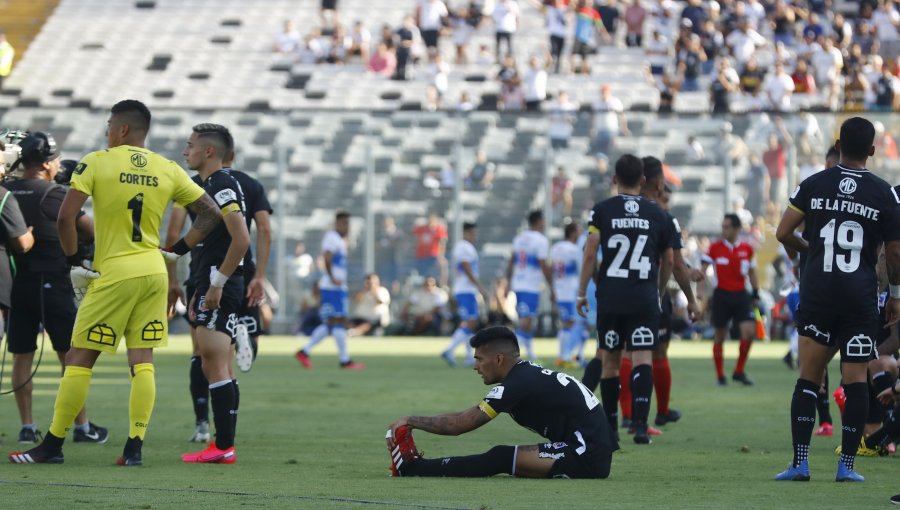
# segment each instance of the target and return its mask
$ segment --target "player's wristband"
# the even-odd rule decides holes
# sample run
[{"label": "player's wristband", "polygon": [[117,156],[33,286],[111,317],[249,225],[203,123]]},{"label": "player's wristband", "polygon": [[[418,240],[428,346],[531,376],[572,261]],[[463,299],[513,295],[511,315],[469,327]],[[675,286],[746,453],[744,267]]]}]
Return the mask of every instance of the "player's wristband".
[{"label": "player's wristband", "polygon": [[83,255],[79,253],[67,256],[67,261],[69,265],[75,267],[83,265]]},{"label": "player's wristband", "polygon": [[210,277],[210,286],[221,288],[228,282],[229,277],[216,269],[211,272]]},{"label": "player's wristband", "polygon": [[759,292],[759,290],[757,289],[753,289],[751,295],[752,299],[756,299],[756,300],[760,299]]},{"label": "player's wristband", "polygon": [[190,248],[187,244],[185,240],[182,238],[173,245],[171,246],[170,251],[180,256],[184,255],[190,252]]},{"label": "player's wristband", "polygon": [[575,299],[580,300],[586,300],[586,296],[584,295],[580,295]]},{"label": "player's wristband", "polygon": [[889,285],[890,293],[891,298],[896,299],[900,299],[900,285]]}]

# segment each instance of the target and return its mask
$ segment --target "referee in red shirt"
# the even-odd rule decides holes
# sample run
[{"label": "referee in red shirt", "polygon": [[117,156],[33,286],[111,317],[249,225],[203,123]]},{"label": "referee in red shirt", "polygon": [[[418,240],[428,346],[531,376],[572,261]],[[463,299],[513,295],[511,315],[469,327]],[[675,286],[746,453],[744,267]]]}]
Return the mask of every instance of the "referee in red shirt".
[{"label": "referee in red shirt", "polygon": [[[716,284],[712,299],[712,321],[715,329],[713,355],[719,386],[727,385],[723,365],[723,344],[727,336],[729,321],[739,322],[740,334],[739,357],[732,376],[733,380],[749,386],[753,384],[744,371],[752,340],[755,335],[755,318],[754,311],[758,304],[758,282],[755,268],[754,249],[748,244],[737,240],[742,227],[740,218],[735,214],[725,214],[722,226],[722,239],[711,244],[704,258],[704,271],[711,263],[715,266]],[[752,294],[747,292],[746,281],[748,277],[752,288]]]}]

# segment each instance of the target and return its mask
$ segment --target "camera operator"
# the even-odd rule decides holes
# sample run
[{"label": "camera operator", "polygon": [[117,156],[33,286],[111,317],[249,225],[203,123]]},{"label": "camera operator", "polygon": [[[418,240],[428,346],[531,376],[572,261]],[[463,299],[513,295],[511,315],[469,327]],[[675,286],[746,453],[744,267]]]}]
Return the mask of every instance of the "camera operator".
[{"label": "camera operator", "polygon": [[[17,405],[22,423],[18,442],[23,444],[39,442],[42,434],[35,427],[32,412],[32,383],[30,379],[39,330],[42,326],[49,335],[61,365],[65,368],[65,356],[69,349],[76,313],[75,296],[70,276],[70,265],[81,266],[83,257],[77,255],[67,259],[61,247],[57,227],[57,219],[66,191],[65,187],[54,181],[60,169],[60,153],[53,138],[46,133],[33,132],[20,142],[21,152],[19,159],[11,170],[22,170],[22,178],[6,183],[9,189],[18,201],[23,215],[35,238],[33,247],[28,253],[14,255],[16,270],[12,288],[8,349],[13,353],[13,383]],[[75,420],[74,437],[75,442],[105,443],[108,438],[108,430],[88,421],[83,408]],[[77,222],[79,237],[88,240],[93,239],[93,224],[89,217],[82,213]]]},{"label": "camera operator", "polygon": [[[24,253],[31,249],[34,243],[34,239],[30,229],[27,225],[14,196],[4,187],[0,185],[0,314],[0,340],[5,329],[3,322],[6,318],[10,304],[10,296],[13,284],[13,279],[7,249],[14,253]],[[0,140],[0,181],[5,177],[7,161],[11,164],[15,157],[13,151],[7,152],[5,144]]]}]

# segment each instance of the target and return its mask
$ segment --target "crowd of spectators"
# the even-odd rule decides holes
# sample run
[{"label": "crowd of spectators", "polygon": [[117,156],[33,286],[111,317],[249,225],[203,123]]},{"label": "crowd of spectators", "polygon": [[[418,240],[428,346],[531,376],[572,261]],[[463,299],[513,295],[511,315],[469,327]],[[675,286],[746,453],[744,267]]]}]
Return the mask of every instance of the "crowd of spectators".
[{"label": "crowd of spectators", "polygon": [[[656,84],[661,94],[661,109],[668,109],[679,92],[707,93],[713,112],[728,112],[739,102],[741,111],[788,111],[804,108],[853,111],[892,111],[900,107],[900,13],[895,0],[862,0],[852,12],[836,11],[832,0],[625,0],[403,0],[409,2],[409,13],[395,26],[368,27],[362,12],[351,12],[356,21],[344,25],[336,9],[323,10],[322,25],[302,35],[289,20],[275,39],[274,50],[305,64],[334,64],[359,63],[367,72],[397,80],[418,79],[428,83],[428,95],[423,107],[473,109],[481,103],[448,79],[453,66],[475,66],[498,80],[496,107],[507,110],[551,110],[547,99],[562,93],[564,81],[551,81],[549,76],[575,73],[601,74],[606,70],[591,65],[597,51],[614,52],[616,47],[642,48],[649,81]],[[517,36],[526,15],[543,24],[548,39],[540,49],[518,45]],[[471,42],[480,33],[479,42],[493,39],[494,45]]]}]

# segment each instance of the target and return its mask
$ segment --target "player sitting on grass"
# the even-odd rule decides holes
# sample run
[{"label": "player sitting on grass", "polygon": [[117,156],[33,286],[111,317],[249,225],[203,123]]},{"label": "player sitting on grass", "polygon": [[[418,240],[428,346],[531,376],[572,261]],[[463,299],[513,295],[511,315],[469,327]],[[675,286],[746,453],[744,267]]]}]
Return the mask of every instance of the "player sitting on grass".
[{"label": "player sitting on grass", "polygon": [[[610,472],[611,456],[618,447],[599,400],[575,378],[520,359],[519,345],[515,334],[507,328],[499,326],[482,329],[471,338],[470,345],[475,348],[475,368],[487,385],[496,384],[479,404],[461,412],[428,417],[412,416],[401,418],[392,424],[386,435],[393,476],[485,477],[503,473],[529,478],[607,478]],[[419,429],[436,434],[454,436],[471,431],[489,422],[501,412],[508,412],[517,423],[530,430],[537,431],[551,442],[533,445],[496,446],[483,454],[425,460],[418,451],[412,437],[412,429]]]}]

